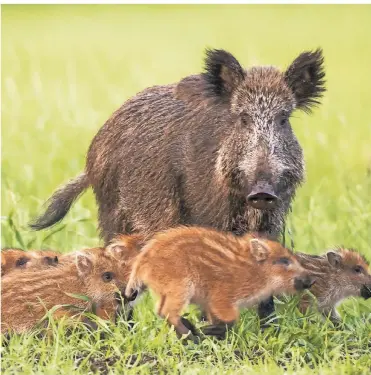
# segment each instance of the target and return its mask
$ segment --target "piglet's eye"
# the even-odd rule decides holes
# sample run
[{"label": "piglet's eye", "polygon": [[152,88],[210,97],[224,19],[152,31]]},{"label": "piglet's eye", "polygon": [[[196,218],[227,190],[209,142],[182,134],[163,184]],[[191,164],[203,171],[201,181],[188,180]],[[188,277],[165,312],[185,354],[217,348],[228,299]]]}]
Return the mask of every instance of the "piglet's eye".
[{"label": "piglet's eye", "polygon": [[363,271],[363,268],[360,266],[355,266],[353,269],[354,272],[359,274],[360,273],[364,272]]},{"label": "piglet's eye", "polygon": [[16,262],[16,267],[21,267],[25,265],[26,265],[29,260],[30,259],[26,257],[23,257],[19,258]]},{"label": "piglet's eye", "polygon": [[284,257],[282,258],[277,259],[274,263],[277,264],[288,266],[291,262],[289,258]]},{"label": "piglet's eye", "polygon": [[104,282],[109,282],[113,280],[114,276],[115,275],[111,272],[105,272],[102,274],[102,278]]}]

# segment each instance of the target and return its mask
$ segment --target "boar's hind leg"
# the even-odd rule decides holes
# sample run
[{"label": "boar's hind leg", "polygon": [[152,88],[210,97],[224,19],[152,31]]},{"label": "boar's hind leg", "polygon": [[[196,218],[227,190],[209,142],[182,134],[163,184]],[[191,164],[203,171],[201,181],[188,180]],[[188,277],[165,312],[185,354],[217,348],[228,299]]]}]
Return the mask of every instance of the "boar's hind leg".
[{"label": "boar's hind leg", "polygon": [[129,234],[133,233],[133,225],[129,222],[123,209],[115,207],[115,210],[109,210],[105,211],[101,210],[99,212],[99,225],[101,236],[104,242],[104,245],[107,246],[111,241],[118,233]]},{"label": "boar's hind leg", "polygon": [[156,232],[177,225],[186,223],[187,214],[181,194],[182,182],[180,178],[176,178],[170,170],[164,174],[157,171],[155,167],[151,165],[148,174],[141,168],[137,168],[130,177],[130,181],[142,181],[145,177],[145,184],[137,183],[134,188],[123,179],[120,180],[120,200],[118,206],[121,210],[125,208],[125,216],[120,211],[121,219],[121,223],[131,227],[129,232],[139,232],[145,235],[151,235]]},{"label": "boar's hind leg", "polygon": [[267,322],[269,316],[271,318],[275,316],[274,314],[275,312],[275,307],[274,303],[273,296],[272,296],[267,299],[261,302],[258,306],[258,314],[259,318],[261,321],[261,328],[264,329],[269,327],[270,323]]}]

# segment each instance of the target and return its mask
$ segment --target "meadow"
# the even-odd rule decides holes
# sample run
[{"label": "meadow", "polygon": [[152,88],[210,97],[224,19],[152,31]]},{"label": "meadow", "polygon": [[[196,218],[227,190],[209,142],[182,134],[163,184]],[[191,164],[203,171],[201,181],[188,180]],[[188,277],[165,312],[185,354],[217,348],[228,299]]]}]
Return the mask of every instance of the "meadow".
[{"label": "meadow", "polygon": [[[148,86],[175,82],[185,76],[201,71],[205,47],[224,48],[233,53],[243,65],[275,65],[285,68],[301,51],[323,47],[325,59],[327,90],[322,103],[311,116],[297,112],[291,122],[305,153],[307,181],[298,191],[287,225],[297,250],[318,254],[337,244],[356,248],[371,261],[371,94],[369,69],[371,65],[371,5],[102,5],[76,6],[68,5],[40,6],[8,5],[1,8],[1,108],[1,158],[1,246],[25,248],[53,248],[64,252],[100,244],[97,229],[97,209],[91,189],[80,198],[63,221],[51,229],[39,232],[31,232],[26,225],[41,209],[43,203],[56,188],[83,170],[85,154],[93,136],[113,112],[128,98]],[[136,325],[130,333],[124,320],[117,325],[99,321],[99,330],[92,335],[79,323],[67,335],[65,323],[52,324],[53,338],[40,338],[35,332],[6,339],[2,337],[1,360],[2,374],[174,374],[369,374],[371,370],[371,300],[349,299],[339,307],[344,323],[339,329],[313,312],[303,316],[297,311],[295,298],[278,305],[280,332],[270,329],[260,333],[256,311],[243,311],[239,324],[224,341],[206,340],[199,345],[181,345],[173,331],[153,313],[154,300],[148,295],[135,311]],[[190,309],[191,318],[196,318],[196,309]],[[103,331],[106,336],[104,340],[98,339]]]}]

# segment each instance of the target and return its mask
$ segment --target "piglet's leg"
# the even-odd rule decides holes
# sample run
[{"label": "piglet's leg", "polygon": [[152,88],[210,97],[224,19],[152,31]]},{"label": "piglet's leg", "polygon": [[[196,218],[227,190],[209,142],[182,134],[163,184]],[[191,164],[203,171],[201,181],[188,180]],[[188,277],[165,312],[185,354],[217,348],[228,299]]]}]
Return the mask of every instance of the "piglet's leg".
[{"label": "piglet's leg", "polygon": [[158,306],[157,311],[159,315],[167,320],[169,324],[174,326],[176,332],[178,337],[182,338],[183,335],[187,335],[187,339],[193,340],[196,344],[198,342],[198,338],[194,336],[193,332],[195,332],[193,325],[186,319],[180,316],[181,312],[183,308],[186,303],[186,300],[184,296],[180,294],[174,294],[170,295],[162,295]]},{"label": "piglet's leg", "polygon": [[85,316],[80,320],[87,326],[87,327],[89,331],[93,332],[97,330],[98,330],[98,324],[92,320]]},{"label": "piglet's leg", "polygon": [[341,317],[337,311],[335,307],[330,307],[321,309],[321,310],[322,315],[327,319],[328,317],[329,319],[334,325],[334,326],[339,327],[341,324]]},{"label": "piglet's leg", "polygon": [[238,309],[229,301],[224,301],[219,299],[210,305],[213,306],[209,308],[209,316],[212,320],[212,324],[204,327],[200,330],[206,335],[210,335],[215,337],[219,339],[225,339],[225,336],[228,329],[232,327],[237,320],[239,315]]},{"label": "piglet's leg", "polygon": [[208,321],[208,313],[203,309],[201,309],[200,319],[203,323],[204,322]]},{"label": "piglet's leg", "polygon": [[182,316],[181,318],[181,322],[194,336],[198,336],[198,333],[195,327],[189,320]]},{"label": "piglet's leg", "polygon": [[235,323],[233,320],[232,322],[224,323],[220,322],[220,323],[214,325],[214,324],[203,327],[201,330],[203,334],[209,336],[213,336],[220,340],[224,340],[226,335],[227,330],[231,328],[234,324]]},{"label": "piglet's leg", "polygon": [[267,322],[269,316],[271,318],[275,316],[275,307],[274,303],[273,296],[270,296],[269,298],[261,302],[258,306],[258,315],[261,322],[261,328],[264,329],[269,327],[270,323]]}]

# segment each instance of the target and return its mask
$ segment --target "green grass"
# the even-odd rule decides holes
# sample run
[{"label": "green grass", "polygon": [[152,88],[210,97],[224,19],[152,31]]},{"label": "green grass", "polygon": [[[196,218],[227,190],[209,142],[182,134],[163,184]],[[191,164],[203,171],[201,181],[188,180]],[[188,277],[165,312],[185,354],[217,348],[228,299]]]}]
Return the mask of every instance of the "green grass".
[{"label": "green grass", "polygon": [[[37,233],[28,230],[27,223],[40,209],[42,204],[57,187],[83,170],[85,154],[92,138],[112,112],[128,98],[148,86],[173,82],[202,69],[203,50],[206,46],[229,49],[244,65],[271,64],[285,67],[303,50],[320,46],[324,49],[328,90],[321,106],[310,116],[298,113],[291,123],[304,149],[307,169],[307,182],[298,192],[289,221],[296,248],[311,253],[319,253],[332,245],[341,244],[357,248],[371,260],[371,124],[369,70],[371,58],[371,5],[271,6],[267,5],[209,6],[178,5],[174,6],[2,6],[2,246],[33,248],[47,247],[68,251],[98,244],[96,207],[91,190],[79,200],[61,224],[52,229]],[[371,330],[369,321],[371,304],[367,301],[352,299],[342,304],[340,311],[346,323],[340,331],[314,314],[303,318],[295,308],[295,300],[280,306],[281,330],[279,334],[259,332],[256,311],[244,311],[240,322],[224,343],[207,340],[198,346],[182,346],[165,323],[153,314],[153,300],[148,296],[136,310],[137,326],[129,333],[125,324],[101,326],[107,338],[99,341],[99,332],[91,336],[79,324],[67,337],[64,324],[55,325],[53,341],[38,339],[34,333],[12,338],[2,350],[2,369],[4,374],[80,374],[96,372],[135,374],[177,373],[188,374],[369,374],[371,370]]]}]

